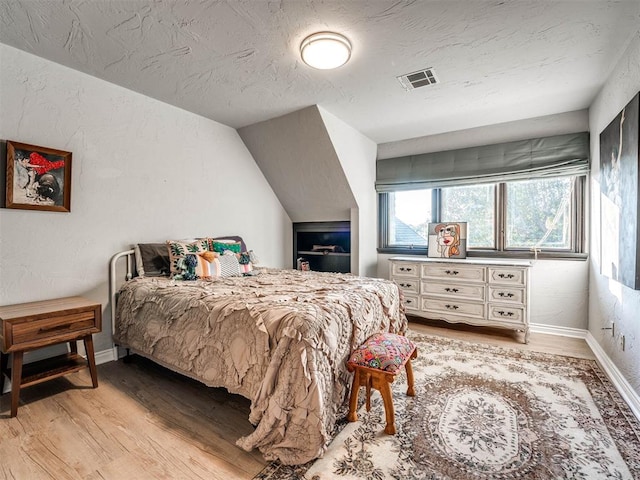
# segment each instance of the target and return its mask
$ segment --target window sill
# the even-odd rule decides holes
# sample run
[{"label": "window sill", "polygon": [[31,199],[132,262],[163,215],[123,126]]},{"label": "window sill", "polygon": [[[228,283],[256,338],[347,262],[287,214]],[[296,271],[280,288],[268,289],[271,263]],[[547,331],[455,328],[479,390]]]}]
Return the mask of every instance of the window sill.
[{"label": "window sill", "polygon": [[[477,257],[484,258],[500,258],[523,259],[533,260],[536,258],[532,252],[528,251],[506,251],[484,250],[467,251],[467,258],[473,258]],[[590,255],[586,253],[558,252],[539,252],[536,259],[549,260],[559,260],[582,261],[586,261]],[[410,248],[406,247],[384,247],[376,249],[379,254],[408,255],[427,256],[427,248],[423,247]]]}]

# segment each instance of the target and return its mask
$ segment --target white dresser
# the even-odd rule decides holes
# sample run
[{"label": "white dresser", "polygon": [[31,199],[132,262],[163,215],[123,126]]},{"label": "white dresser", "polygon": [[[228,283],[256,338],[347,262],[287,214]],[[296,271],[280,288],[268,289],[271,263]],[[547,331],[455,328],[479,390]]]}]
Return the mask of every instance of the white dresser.
[{"label": "white dresser", "polygon": [[525,344],[529,339],[530,261],[473,259],[453,260],[407,257],[395,257],[390,260],[390,278],[398,284],[403,291],[406,313],[431,319],[436,319],[473,325],[499,327],[523,331]]}]

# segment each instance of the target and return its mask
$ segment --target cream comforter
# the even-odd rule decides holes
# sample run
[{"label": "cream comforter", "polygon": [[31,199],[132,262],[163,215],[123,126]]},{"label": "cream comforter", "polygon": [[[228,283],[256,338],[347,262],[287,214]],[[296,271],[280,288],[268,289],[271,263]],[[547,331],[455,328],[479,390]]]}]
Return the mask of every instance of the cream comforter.
[{"label": "cream comforter", "polygon": [[247,450],[259,448],[267,460],[277,459],[286,464],[301,464],[322,455],[336,421],[345,413],[350,377],[344,365],[351,350],[376,331],[404,332],[406,325],[398,287],[390,281],[340,274],[264,269],[256,276],[220,278],[209,281],[174,281],[164,278],[136,278],[124,284],[119,293],[114,331],[115,342],[174,370],[194,378],[212,387],[224,387],[251,400],[250,420],[256,427],[253,433],[238,440],[236,444]]}]

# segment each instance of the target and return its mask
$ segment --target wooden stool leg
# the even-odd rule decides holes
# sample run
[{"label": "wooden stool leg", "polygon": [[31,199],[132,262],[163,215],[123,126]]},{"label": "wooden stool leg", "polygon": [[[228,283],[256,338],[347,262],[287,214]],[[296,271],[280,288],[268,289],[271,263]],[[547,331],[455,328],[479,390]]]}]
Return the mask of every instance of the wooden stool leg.
[{"label": "wooden stool leg", "polygon": [[16,417],[18,408],[19,396],[21,384],[22,375],[23,355],[23,351],[17,351],[13,352],[12,375],[11,405],[11,417]]},{"label": "wooden stool leg", "polygon": [[406,371],[408,388],[406,394],[409,396],[415,396],[414,381],[413,369],[412,368],[411,360],[410,359],[406,362],[405,367]]},{"label": "wooden stool leg", "polygon": [[69,347],[70,353],[75,354],[79,353],[78,352],[77,341],[75,340],[69,342]]},{"label": "wooden stool leg", "polygon": [[395,425],[395,415],[392,397],[391,387],[391,383],[394,379],[389,380],[385,379],[386,380],[381,381],[380,392],[382,396],[385,409],[386,422],[386,426],[384,432],[393,436],[396,432]]},{"label": "wooden stool leg", "polygon": [[93,388],[97,388],[98,384],[97,371],[95,361],[95,355],[93,342],[91,334],[83,339],[84,341],[85,349],[92,380]]},{"label": "wooden stool leg", "polygon": [[366,409],[368,413],[371,409],[371,391],[372,383],[373,379],[371,374],[367,372],[366,374],[365,372],[366,388]]},{"label": "wooden stool leg", "polygon": [[349,408],[349,412],[347,418],[349,422],[353,422],[357,421],[357,413],[356,411],[358,399],[358,392],[360,385],[360,369],[356,368],[355,370],[350,397]]}]

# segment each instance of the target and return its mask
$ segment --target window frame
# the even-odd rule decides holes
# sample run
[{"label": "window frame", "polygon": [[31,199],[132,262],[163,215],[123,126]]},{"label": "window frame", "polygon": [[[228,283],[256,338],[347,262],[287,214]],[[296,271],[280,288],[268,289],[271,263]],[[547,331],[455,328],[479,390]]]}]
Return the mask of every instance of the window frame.
[{"label": "window frame", "polygon": [[[495,183],[494,209],[494,229],[496,248],[492,249],[467,248],[467,257],[483,257],[518,258],[533,259],[540,258],[578,260],[584,260],[588,258],[586,251],[585,213],[586,191],[586,175],[575,175],[571,209],[572,215],[571,222],[572,236],[570,249],[559,250],[541,249],[536,252],[529,248],[506,248],[505,243],[507,188],[508,181]],[[427,255],[427,246],[399,245],[389,245],[389,192],[379,192],[378,197],[378,253],[387,254],[416,255]],[[441,189],[437,188],[432,191],[433,197],[432,206],[436,211],[434,221],[440,221],[441,205]]]}]

